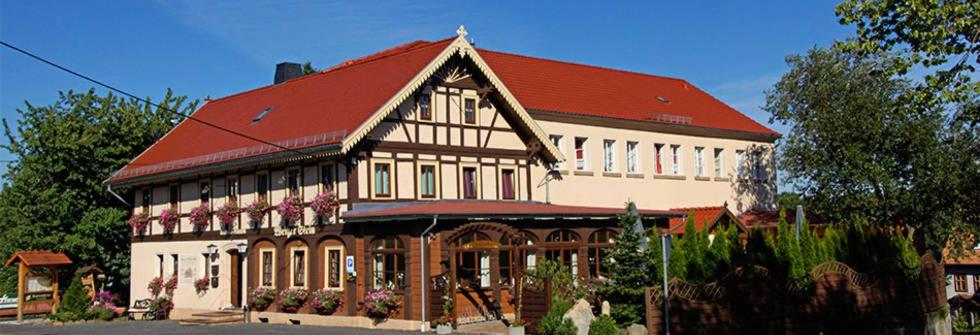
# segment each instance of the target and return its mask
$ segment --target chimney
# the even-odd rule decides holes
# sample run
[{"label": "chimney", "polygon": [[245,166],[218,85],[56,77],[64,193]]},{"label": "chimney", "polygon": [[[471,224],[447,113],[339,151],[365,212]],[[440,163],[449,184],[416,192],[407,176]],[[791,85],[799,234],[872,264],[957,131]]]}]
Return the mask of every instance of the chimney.
[{"label": "chimney", "polygon": [[276,65],[276,69],[274,81],[274,84],[279,84],[288,80],[302,76],[302,72],[301,65],[297,63],[283,62]]}]

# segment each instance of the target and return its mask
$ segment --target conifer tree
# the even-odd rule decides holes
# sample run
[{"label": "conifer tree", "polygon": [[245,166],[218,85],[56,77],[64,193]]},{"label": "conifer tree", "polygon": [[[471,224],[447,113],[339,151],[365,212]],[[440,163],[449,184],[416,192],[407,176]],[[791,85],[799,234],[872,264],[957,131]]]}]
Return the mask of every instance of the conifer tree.
[{"label": "conifer tree", "polygon": [[[643,299],[645,295],[645,289],[653,284],[652,276],[649,270],[649,247],[645,251],[641,248],[645,234],[634,230],[634,226],[639,217],[628,212],[619,217],[621,232],[617,238],[614,246],[609,252],[608,257],[615,262],[611,269],[609,284],[599,289],[599,294],[611,303],[611,315],[621,324],[644,323],[645,316]],[[627,209],[633,206],[631,202]]]},{"label": "conifer tree", "polygon": [[804,284],[807,278],[807,273],[800,247],[799,240],[795,237],[795,233],[788,228],[788,224],[785,218],[785,213],[780,211],[780,220],[778,225],[777,246],[777,253],[779,260],[780,270],[787,275],[790,281],[799,285]]},{"label": "conifer tree", "polygon": [[747,265],[752,265],[761,266],[772,270],[776,268],[776,261],[775,250],[773,249],[771,241],[764,235],[761,229],[755,228],[750,231],[747,240],[745,248],[746,258]]},{"label": "conifer tree", "polygon": [[91,301],[83,289],[79,276],[74,276],[61,301],[61,305],[58,313],[62,315],[62,319],[69,320],[76,320],[85,318],[87,309],[91,304]]},{"label": "conifer tree", "polygon": [[729,253],[731,268],[734,269],[745,265],[745,249],[742,243],[737,226],[733,223],[730,223],[726,229],[725,236],[728,241]]},{"label": "conifer tree", "polygon": [[[729,230],[718,230],[713,239],[710,243],[708,256],[710,267],[709,277],[705,279],[708,282],[714,281],[719,279],[726,274],[732,269],[732,265],[730,241],[728,237]],[[707,227],[703,230],[707,231]]]}]

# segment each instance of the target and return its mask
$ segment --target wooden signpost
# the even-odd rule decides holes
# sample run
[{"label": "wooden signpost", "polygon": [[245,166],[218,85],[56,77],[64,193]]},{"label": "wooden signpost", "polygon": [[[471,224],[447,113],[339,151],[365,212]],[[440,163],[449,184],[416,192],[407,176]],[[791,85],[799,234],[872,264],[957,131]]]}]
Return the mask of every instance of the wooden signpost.
[{"label": "wooden signpost", "polygon": [[[60,301],[58,293],[58,274],[57,270],[59,266],[72,264],[71,260],[63,254],[50,251],[18,251],[3,266],[17,265],[18,271],[17,322],[22,321],[25,310],[27,295],[44,294],[52,294],[50,313],[56,313]],[[38,308],[34,308],[31,312],[36,313],[40,312]]]}]

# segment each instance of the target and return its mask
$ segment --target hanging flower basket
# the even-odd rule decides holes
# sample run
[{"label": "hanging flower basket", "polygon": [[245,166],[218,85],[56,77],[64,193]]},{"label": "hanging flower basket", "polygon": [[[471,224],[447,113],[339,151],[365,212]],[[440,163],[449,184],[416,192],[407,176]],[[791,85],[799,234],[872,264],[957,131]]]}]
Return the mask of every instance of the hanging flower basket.
[{"label": "hanging flower basket", "polygon": [[227,202],[219,208],[215,213],[221,225],[221,230],[231,230],[231,224],[237,219],[239,214],[241,211],[237,204],[231,202]]},{"label": "hanging flower basket", "polygon": [[165,295],[169,296],[173,296],[173,295],[178,283],[178,280],[176,275],[172,276],[171,276],[163,286],[164,291]]},{"label": "hanging flower basket", "polygon": [[209,288],[210,284],[210,279],[206,276],[196,280],[195,279],[194,286],[197,294],[200,295],[207,292]]},{"label": "hanging flower basket", "polygon": [[269,208],[268,203],[263,200],[255,200],[245,208],[245,212],[246,212],[249,218],[251,224],[253,228],[258,228],[264,217]]},{"label": "hanging flower basket", "polygon": [[133,230],[134,235],[143,235],[145,232],[149,222],[149,218],[147,214],[143,213],[137,213],[132,216],[128,221],[128,225],[129,224]]},{"label": "hanging flower basket", "polygon": [[391,317],[397,313],[401,307],[401,297],[390,290],[386,290],[373,290],[367,293],[363,302],[363,306],[369,317],[380,319],[386,319]]},{"label": "hanging flower basket", "polygon": [[286,198],[275,208],[282,218],[283,225],[291,225],[295,221],[300,218],[303,206],[302,201],[298,196],[293,195]]},{"label": "hanging flower basket", "polygon": [[189,217],[195,231],[202,231],[208,226],[210,219],[211,214],[209,208],[209,203],[206,202],[191,210]]},{"label": "hanging flower basket", "polygon": [[158,297],[163,290],[163,286],[164,282],[162,277],[155,277],[149,282],[147,288],[153,297]]},{"label": "hanging flower basket", "polygon": [[260,311],[264,311],[271,303],[275,301],[276,297],[276,293],[274,290],[269,288],[259,287],[252,291],[249,296],[251,303],[252,307]]},{"label": "hanging flower basket", "polygon": [[328,219],[332,217],[339,204],[336,197],[333,192],[329,192],[317,194],[312,201],[310,206],[311,208],[317,216],[323,219]]},{"label": "hanging flower basket", "polygon": [[280,307],[283,312],[290,313],[296,313],[305,303],[309,296],[309,292],[303,288],[289,288],[281,291],[280,296]]},{"label": "hanging flower basket", "polygon": [[310,303],[311,308],[318,314],[323,315],[331,315],[336,312],[337,309],[342,306],[343,302],[341,292],[333,290],[324,289],[320,289],[312,293],[312,299]]},{"label": "hanging flower basket", "polygon": [[159,221],[164,230],[164,232],[168,234],[173,232],[176,226],[179,221],[179,214],[176,209],[171,208],[167,208],[162,211],[159,217]]}]

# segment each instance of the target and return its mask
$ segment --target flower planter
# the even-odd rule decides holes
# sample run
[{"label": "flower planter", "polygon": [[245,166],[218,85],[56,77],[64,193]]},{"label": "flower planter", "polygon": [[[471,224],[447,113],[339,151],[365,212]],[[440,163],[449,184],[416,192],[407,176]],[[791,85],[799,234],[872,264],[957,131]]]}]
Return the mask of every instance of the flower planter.
[{"label": "flower planter", "polygon": [[436,333],[439,334],[451,334],[453,329],[451,324],[440,324],[436,326]]},{"label": "flower planter", "polygon": [[525,327],[523,326],[513,326],[508,328],[508,335],[525,335]]}]

